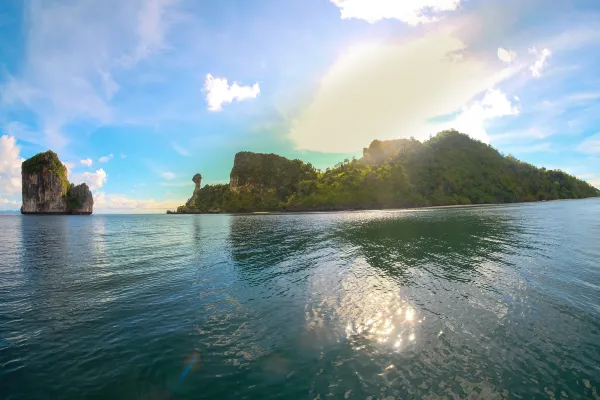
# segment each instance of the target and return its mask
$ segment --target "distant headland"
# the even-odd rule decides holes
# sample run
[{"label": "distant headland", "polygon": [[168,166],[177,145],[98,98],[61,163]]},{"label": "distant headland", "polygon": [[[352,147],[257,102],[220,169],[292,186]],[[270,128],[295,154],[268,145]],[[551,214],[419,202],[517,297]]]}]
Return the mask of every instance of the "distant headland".
[{"label": "distant headland", "polygon": [[49,151],[40,153],[22,163],[22,201],[21,214],[47,214],[90,215],[93,211],[93,196],[87,184],[83,183],[76,186],[67,180],[67,168],[59,159],[56,153]]},{"label": "distant headland", "polygon": [[484,204],[496,204],[596,197],[600,196],[600,190],[560,170],[546,170],[518,160],[511,155],[505,156],[490,146],[454,130],[440,132],[423,143],[413,138],[383,141],[374,140],[359,159],[347,159],[324,171],[317,170],[309,163],[289,159],[273,154],[242,152],[236,154],[229,184],[206,185],[201,187],[202,175],[194,175],[195,190],[188,202],[168,214],[236,213],[270,211],[326,211],[403,208]]}]

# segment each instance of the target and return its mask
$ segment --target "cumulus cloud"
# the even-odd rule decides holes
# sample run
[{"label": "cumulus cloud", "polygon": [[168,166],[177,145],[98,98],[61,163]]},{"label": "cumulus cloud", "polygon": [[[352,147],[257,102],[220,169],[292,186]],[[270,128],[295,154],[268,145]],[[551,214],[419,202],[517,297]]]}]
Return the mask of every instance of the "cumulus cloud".
[{"label": "cumulus cloud", "polygon": [[584,153],[591,154],[600,154],[600,133],[597,133],[588,137],[582,141],[578,147],[578,150]]},{"label": "cumulus cloud", "polygon": [[226,78],[214,77],[210,74],[207,74],[205,81],[204,90],[206,96],[206,100],[208,104],[208,110],[213,111],[222,111],[222,105],[226,103],[231,103],[235,100],[239,102],[250,99],[256,98],[260,92],[260,88],[258,82],[251,86],[245,86],[235,82],[230,86]]},{"label": "cumulus cloud", "polygon": [[171,209],[175,209],[180,205],[184,203],[185,199],[159,201],[152,199],[137,199],[118,194],[106,194],[103,192],[94,192],[94,204],[95,212],[102,213],[163,213],[167,210]]},{"label": "cumulus cloud", "polygon": [[164,178],[168,180],[171,180],[175,178],[176,176],[177,175],[171,172],[162,172],[161,175]]},{"label": "cumulus cloud", "polygon": [[436,34],[402,44],[374,44],[360,46],[351,50],[337,61],[323,77],[313,100],[291,125],[290,136],[299,149],[341,153],[358,151],[369,144],[374,138],[389,139],[414,136],[421,139],[436,133],[439,126],[430,122],[434,117],[447,116],[460,112],[475,97],[515,73],[516,69],[499,67],[497,63],[488,63],[474,56],[462,53],[466,45],[460,40],[447,35]]},{"label": "cumulus cloud", "polygon": [[102,163],[106,163],[110,161],[110,160],[114,158],[114,156],[113,154],[109,154],[109,155],[101,157],[98,160],[98,162]]},{"label": "cumulus cloud", "polygon": [[509,64],[513,62],[516,58],[517,55],[516,52],[506,49],[502,48],[498,48],[497,55],[500,60],[505,63]]},{"label": "cumulus cloud", "polygon": [[520,111],[519,107],[511,102],[504,93],[497,89],[492,89],[487,91],[481,100],[473,102],[462,109],[457,118],[446,124],[446,126],[439,126],[437,130],[440,130],[452,128],[468,134],[473,137],[484,142],[488,143],[490,140],[486,130],[486,124],[491,120],[505,116],[518,115]]},{"label": "cumulus cloud", "polygon": [[101,168],[94,172],[85,172],[78,174],[74,174],[71,179],[76,184],[83,182],[87,184],[92,191],[100,189],[104,186],[107,180],[107,175],[105,171]]},{"label": "cumulus cloud", "polygon": [[411,25],[433,22],[437,20],[436,15],[442,12],[456,10],[460,4],[460,0],[412,0],[408,1],[404,0],[332,0],[330,1],[340,9],[340,14],[342,19],[361,19],[370,23],[374,23],[383,19],[396,19]]},{"label": "cumulus cloud", "polygon": [[21,164],[24,160],[20,156],[20,150],[16,143],[15,137],[4,135],[0,137],[0,196],[10,196],[20,194],[21,190]]},{"label": "cumulus cloud", "polygon": [[538,78],[541,76],[542,71],[546,65],[549,57],[551,57],[552,53],[548,48],[545,48],[540,51],[539,52],[536,48],[532,48],[528,50],[532,54],[536,55],[537,58],[534,64],[530,68],[531,73],[532,71],[532,76]]},{"label": "cumulus cloud", "polygon": [[80,164],[84,165],[88,167],[90,167],[93,163],[92,159],[91,158],[87,158],[89,159],[80,160]]}]

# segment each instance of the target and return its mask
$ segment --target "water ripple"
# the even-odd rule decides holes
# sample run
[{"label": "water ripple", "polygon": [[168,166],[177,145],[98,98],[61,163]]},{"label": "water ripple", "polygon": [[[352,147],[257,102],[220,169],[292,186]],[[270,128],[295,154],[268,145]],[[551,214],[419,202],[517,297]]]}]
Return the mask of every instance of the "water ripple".
[{"label": "water ripple", "polygon": [[600,387],[600,305],[599,268],[600,201],[588,200],[516,206],[457,209],[246,216],[210,215],[179,216],[1,217],[4,229],[0,231],[0,375],[0,398],[107,399],[264,398],[348,399],[453,398],[594,398]]}]

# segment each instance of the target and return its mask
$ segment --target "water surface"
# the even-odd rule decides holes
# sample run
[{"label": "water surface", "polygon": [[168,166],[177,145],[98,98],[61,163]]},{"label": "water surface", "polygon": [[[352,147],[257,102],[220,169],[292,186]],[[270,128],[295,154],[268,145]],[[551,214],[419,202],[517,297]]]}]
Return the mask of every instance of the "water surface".
[{"label": "water surface", "polygon": [[214,215],[97,216],[0,216],[0,399],[348,399],[543,398],[560,399],[599,398],[600,372],[600,199],[509,206],[452,209],[246,216]]}]

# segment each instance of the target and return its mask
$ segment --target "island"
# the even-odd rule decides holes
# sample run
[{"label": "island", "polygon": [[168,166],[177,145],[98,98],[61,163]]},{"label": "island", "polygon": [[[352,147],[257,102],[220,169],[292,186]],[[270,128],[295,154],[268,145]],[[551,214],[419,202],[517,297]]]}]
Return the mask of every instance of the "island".
[{"label": "island", "polygon": [[57,154],[49,150],[46,152],[37,154],[22,163],[22,202],[21,213],[26,215],[33,214],[49,215],[53,214],[64,215],[89,215],[93,213],[93,196],[87,184],[83,183],[78,185],[69,182],[67,178],[67,168],[59,159]]},{"label": "island", "polygon": [[521,161],[510,155],[504,155],[492,147],[455,130],[441,132],[422,143],[414,138],[382,141],[374,140],[359,159],[346,159],[331,168],[321,171],[299,160],[292,160],[273,154],[242,152],[236,154],[230,176],[229,184],[206,185],[201,187],[201,174],[194,175],[195,190],[192,197],[175,211],[169,214],[234,213],[276,211],[327,211],[404,208],[459,205],[496,204],[596,197],[600,196],[600,190],[583,181],[560,170],[546,170]]}]

